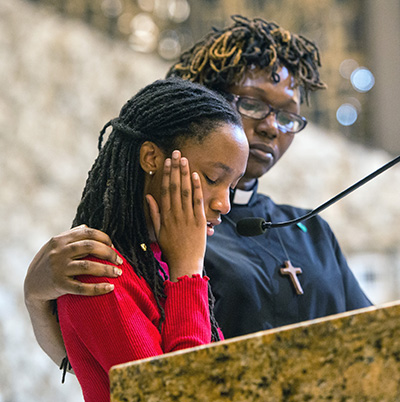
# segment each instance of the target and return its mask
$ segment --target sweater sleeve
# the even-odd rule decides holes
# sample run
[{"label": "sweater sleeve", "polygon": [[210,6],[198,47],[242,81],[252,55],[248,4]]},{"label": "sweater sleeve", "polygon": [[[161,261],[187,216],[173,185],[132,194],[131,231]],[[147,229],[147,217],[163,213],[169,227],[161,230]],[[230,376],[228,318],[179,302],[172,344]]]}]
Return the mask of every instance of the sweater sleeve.
[{"label": "sweater sleeve", "polygon": [[164,353],[172,351],[191,347],[211,342],[211,328],[209,311],[208,292],[208,277],[203,278],[199,275],[194,275],[190,278],[186,276],[179,278],[177,282],[165,281],[165,288],[166,297],[165,308],[165,321],[162,327],[162,340]]},{"label": "sweater sleeve", "polygon": [[166,297],[165,302],[165,320],[160,334],[158,329],[160,314],[153,294],[144,279],[137,276],[130,265],[125,262],[122,266],[123,274],[120,278],[90,277],[81,277],[82,282],[109,282],[115,285],[114,291],[106,295],[90,297],[73,295],[66,295],[58,298],[58,304],[60,323],[69,358],[83,388],[80,378],[88,375],[93,366],[99,365],[106,374],[113,365],[154,356],[173,351],[211,342],[211,327],[209,318],[208,295],[208,278],[202,278],[198,275],[191,278],[187,277],[180,278],[178,282],[166,281],[165,286]]}]

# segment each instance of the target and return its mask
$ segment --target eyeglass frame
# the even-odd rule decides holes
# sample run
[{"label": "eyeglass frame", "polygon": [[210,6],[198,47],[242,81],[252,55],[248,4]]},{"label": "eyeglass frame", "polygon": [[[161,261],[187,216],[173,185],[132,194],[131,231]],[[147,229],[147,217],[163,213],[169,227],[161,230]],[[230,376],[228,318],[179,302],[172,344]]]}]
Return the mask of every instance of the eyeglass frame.
[{"label": "eyeglass frame", "polygon": [[[296,134],[302,131],[306,127],[308,122],[306,118],[302,116],[292,112],[290,112],[280,109],[273,108],[272,106],[265,102],[261,100],[247,96],[242,96],[235,94],[231,93],[227,93],[230,102],[234,103],[238,112],[242,115],[248,118],[255,120],[262,120],[268,117],[272,113],[274,113],[277,119],[277,117],[280,112],[283,112],[290,115],[296,116],[304,124],[299,130],[295,131],[290,131],[286,128],[281,129],[277,120],[278,127],[280,130],[286,132],[284,133]],[[242,99],[250,99],[255,100],[263,104],[268,108],[266,113],[264,117],[260,118],[256,118],[251,116],[249,116],[240,112],[239,109],[238,102]]]}]

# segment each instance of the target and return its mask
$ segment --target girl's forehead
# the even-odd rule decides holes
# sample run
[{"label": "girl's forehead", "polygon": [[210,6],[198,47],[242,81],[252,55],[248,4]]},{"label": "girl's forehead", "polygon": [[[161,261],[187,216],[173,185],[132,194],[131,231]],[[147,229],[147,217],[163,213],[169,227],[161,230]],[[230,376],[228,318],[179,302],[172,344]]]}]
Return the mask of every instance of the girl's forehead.
[{"label": "girl's forehead", "polygon": [[229,161],[230,153],[241,153],[245,154],[247,159],[248,147],[248,141],[242,127],[227,123],[213,129],[201,142],[189,139],[184,143],[182,145],[181,151],[189,157],[198,160],[206,161],[217,160],[222,160],[221,158],[225,156]]}]

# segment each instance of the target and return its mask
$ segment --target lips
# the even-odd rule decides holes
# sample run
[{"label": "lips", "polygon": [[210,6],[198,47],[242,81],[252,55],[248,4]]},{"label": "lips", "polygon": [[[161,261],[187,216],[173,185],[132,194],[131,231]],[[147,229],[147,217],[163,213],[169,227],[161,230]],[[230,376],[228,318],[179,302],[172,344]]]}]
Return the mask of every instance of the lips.
[{"label": "lips", "polygon": [[251,144],[250,145],[250,155],[262,161],[267,162],[271,162],[272,159],[275,159],[275,153],[272,147],[268,146],[267,144],[261,143],[253,143]]},{"label": "lips", "polygon": [[216,219],[207,221],[207,234],[208,236],[212,236],[214,233],[214,226],[216,226],[220,224],[221,222],[221,218]]}]

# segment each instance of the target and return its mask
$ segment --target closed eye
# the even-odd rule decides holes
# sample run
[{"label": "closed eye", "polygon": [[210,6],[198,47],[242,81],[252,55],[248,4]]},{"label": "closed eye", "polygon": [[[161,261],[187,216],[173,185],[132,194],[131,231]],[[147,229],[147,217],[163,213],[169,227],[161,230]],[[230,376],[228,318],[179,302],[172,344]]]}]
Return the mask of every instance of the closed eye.
[{"label": "closed eye", "polygon": [[211,185],[214,185],[218,182],[213,180],[212,180],[206,175],[204,175],[204,177],[207,183]]}]

